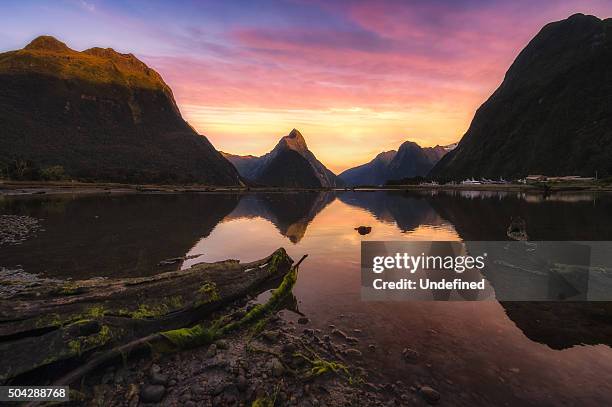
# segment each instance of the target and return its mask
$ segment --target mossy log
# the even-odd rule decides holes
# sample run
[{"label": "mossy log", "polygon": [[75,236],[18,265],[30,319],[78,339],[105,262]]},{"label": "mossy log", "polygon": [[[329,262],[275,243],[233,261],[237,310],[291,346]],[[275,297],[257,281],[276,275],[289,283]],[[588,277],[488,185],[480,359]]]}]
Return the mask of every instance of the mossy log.
[{"label": "mossy log", "polygon": [[293,296],[292,289],[297,280],[298,267],[308,255],[304,255],[285,275],[278,287],[274,289],[269,299],[264,303],[258,304],[244,315],[236,319],[229,315],[223,316],[211,322],[203,322],[193,326],[158,332],[111,349],[93,357],[85,363],[53,382],[54,385],[69,385],[78,381],[87,374],[95,370],[101,365],[115,359],[119,358],[146,347],[160,353],[176,351],[188,348],[210,344],[236,330],[243,328],[263,319],[280,308]]},{"label": "mossy log", "polygon": [[294,262],[282,248],[262,260],[243,264],[235,260],[196,264],[189,269],[163,273],[149,277],[118,279],[95,279],[69,282],[47,281],[43,284],[25,288],[10,299],[0,301],[0,352],[3,356],[3,362],[0,366],[0,382],[8,382],[14,378],[42,367],[86,356],[96,351],[119,346],[144,338],[152,334],[189,327],[209,317],[217,309],[249,294],[256,294],[266,289],[289,273]]}]

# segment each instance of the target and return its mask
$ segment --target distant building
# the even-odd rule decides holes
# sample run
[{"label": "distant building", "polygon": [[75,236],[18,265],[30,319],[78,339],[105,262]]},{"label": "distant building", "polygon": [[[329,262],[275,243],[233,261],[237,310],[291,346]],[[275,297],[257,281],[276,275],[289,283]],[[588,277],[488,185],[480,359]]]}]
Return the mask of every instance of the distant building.
[{"label": "distant building", "polygon": [[466,185],[478,185],[483,184],[479,181],[473,179],[473,178],[471,179],[467,179],[461,182],[461,184]]},{"label": "distant building", "polygon": [[534,182],[543,182],[547,181],[547,177],[543,175],[529,175],[526,177],[526,181],[527,183]]},{"label": "distant building", "polygon": [[551,177],[543,175],[528,175],[525,179],[525,183],[546,182],[589,182],[595,179],[592,177],[582,177],[577,175],[563,176],[559,176]]}]

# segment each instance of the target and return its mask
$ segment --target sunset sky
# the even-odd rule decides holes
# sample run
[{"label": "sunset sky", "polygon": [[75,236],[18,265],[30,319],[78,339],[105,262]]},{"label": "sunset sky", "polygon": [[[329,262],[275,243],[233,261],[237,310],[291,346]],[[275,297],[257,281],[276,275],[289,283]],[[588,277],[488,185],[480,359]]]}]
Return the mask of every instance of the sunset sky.
[{"label": "sunset sky", "polygon": [[378,152],[395,148],[406,139],[427,146],[456,142],[466,130],[475,110],[501,82],[505,72],[517,54],[544,24],[580,12],[604,18],[612,16],[612,0],[471,0],[283,1],[123,1],[0,1],[0,52],[21,48],[39,34],[53,35],[79,51],[96,45],[134,54],[160,73],[173,90],[184,117],[220,150],[237,154],[264,154],[294,127],[301,131],[314,154],[335,173],[370,160]]}]

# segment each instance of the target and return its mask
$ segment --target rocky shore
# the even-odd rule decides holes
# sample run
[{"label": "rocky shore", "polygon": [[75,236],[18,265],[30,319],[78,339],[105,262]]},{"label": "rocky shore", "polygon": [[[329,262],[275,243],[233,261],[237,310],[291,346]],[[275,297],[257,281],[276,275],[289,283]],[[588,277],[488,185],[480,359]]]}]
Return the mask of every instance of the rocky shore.
[{"label": "rocky shore", "polygon": [[[229,337],[219,340],[208,346],[175,353],[137,359],[118,366],[110,366],[85,381],[80,398],[89,405],[120,406],[245,406],[260,407],[283,406],[392,406],[437,404],[442,396],[435,390],[427,386],[419,387],[402,382],[386,383],[370,372],[357,345],[359,339],[331,326],[326,330],[309,328],[308,317],[298,317],[291,311],[281,310],[254,326]],[[255,305],[252,301],[241,307],[236,307],[228,311],[238,319]],[[376,345],[360,344],[370,352],[377,352]],[[405,350],[403,357],[410,358],[410,350]],[[351,334],[360,335],[358,328]]]}]

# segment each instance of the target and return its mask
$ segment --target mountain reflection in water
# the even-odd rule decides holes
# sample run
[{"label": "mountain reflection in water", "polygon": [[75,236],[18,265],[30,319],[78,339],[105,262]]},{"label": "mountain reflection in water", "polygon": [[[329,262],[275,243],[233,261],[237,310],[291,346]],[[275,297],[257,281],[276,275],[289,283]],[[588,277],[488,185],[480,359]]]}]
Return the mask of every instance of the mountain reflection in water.
[{"label": "mountain reflection in water", "polygon": [[[528,236],[534,240],[612,240],[612,196],[583,194],[532,195],[491,192],[319,192],[297,193],[88,195],[0,197],[0,213],[36,217],[44,230],[19,245],[0,245],[0,266],[58,278],[113,277],[143,275],[178,267],[186,268],[195,263],[235,258],[244,261],[255,260],[283,246],[294,259],[308,253],[294,292],[299,310],[310,318],[312,327],[327,330],[330,323],[345,331],[361,330],[359,346],[367,362],[388,382],[406,378],[434,386],[451,405],[491,405],[510,404],[533,405],[608,405],[612,403],[612,386],[607,379],[612,373],[612,311],[607,304],[424,302],[363,302],[360,297],[360,242],[366,240],[509,240],[505,233],[513,217],[525,219]],[[418,363],[406,363],[400,353],[405,346],[420,353]],[[188,258],[179,265],[160,267],[158,262],[175,256]],[[362,236],[354,229],[359,226],[372,226],[371,233]],[[375,344],[378,350],[370,352],[367,344]]]}]

